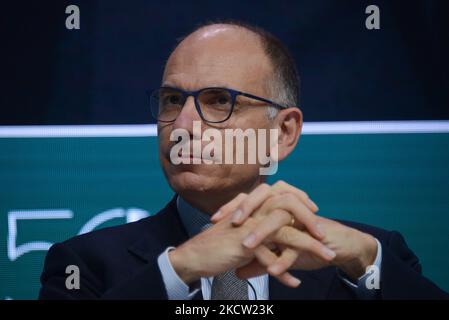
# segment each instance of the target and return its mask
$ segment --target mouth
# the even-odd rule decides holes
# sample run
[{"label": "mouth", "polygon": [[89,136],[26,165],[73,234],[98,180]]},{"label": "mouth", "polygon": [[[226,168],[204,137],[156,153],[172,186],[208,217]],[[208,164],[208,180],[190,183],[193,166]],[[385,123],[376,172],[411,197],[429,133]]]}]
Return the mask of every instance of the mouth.
[{"label": "mouth", "polygon": [[[183,154],[182,150],[179,150],[179,151],[175,157],[178,159],[181,159],[190,160],[190,164],[192,160],[198,160],[202,161],[206,160],[210,161],[210,160],[214,161],[215,159],[215,154],[216,154],[215,150],[211,150],[209,154],[203,154],[202,151],[199,154],[191,151],[186,152],[186,149]],[[172,162],[171,156],[175,156],[171,154],[170,149],[169,148],[165,154],[166,159]]]},{"label": "mouth", "polygon": [[[196,156],[193,154],[186,154],[178,153],[174,158],[179,161],[180,159],[181,163],[177,164],[178,166],[181,165],[203,164],[203,159],[200,154],[200,157]],[[170,155],[169,153],[166,157],[167,160],[172,164],[173,164],[173,160],[175,160],[170,157]]]},{"label": "mouth", "polygon": [[201,157],[197,157],[191,154],[189,155],[185,155],[187,156],[182,155],[178,155],[178,158],[182,159],[186,159],[193,160],[195,159],[203,161],[202,160],[202,158]]}]

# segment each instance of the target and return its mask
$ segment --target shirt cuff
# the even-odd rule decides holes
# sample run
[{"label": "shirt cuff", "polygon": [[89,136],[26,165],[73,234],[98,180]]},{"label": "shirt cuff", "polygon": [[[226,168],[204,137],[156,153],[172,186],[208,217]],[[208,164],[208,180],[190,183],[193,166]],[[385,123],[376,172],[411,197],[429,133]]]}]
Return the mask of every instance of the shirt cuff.
[{"label": "shirt cuff", "polygon": [[169,300],[191,300],[200,289],[194,289],[191,293],[189,286],[183,282],[181,278],[177,274],[172,265],[169,259],[169,252],[175,249],[175,247],[168,247],[164,252],[159,255],[158,260],[158,265],[160,270],[167,294]]},{"label": "shirt cuff", "polygon": [[[363,275],[357,280],[357,284],[355,284],[347,278],[338,270],[338,274],[341,279],[350,287],[354,289],[358,296],[362,298],[371,298],[371,299],[375,298],[376,292],[377,291],[373,289],[379,289],[377,288],[370,288],[366,285],[366,281],[369,276],[372,275],[372,272],[367,272]],[[376,269],[377,275],[379,278],[381,274],[382,254],[382,247],[380,242],[375,238],[377,245],[377,252],[375,260],[373,264],[377,270]],[[377,279],[379,283],[380,283],[380,279]]]}]

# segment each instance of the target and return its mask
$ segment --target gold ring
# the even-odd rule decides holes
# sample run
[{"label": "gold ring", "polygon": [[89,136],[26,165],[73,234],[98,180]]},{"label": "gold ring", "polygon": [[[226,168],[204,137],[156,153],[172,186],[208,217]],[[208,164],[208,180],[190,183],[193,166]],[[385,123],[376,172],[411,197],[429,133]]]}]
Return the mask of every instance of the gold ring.
[{"label": "gold ring", "polygon": [[295,224],[295,219],[292,215],[291,217],[290,226],[294,226]]}]

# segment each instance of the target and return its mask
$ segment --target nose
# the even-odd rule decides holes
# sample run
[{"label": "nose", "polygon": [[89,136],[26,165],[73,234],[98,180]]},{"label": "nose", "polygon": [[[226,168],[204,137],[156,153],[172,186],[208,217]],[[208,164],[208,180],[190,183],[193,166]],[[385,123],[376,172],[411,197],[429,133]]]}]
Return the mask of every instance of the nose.
[{"label": "nose", "polygon": [[194,121],[202,121],[202,120],[195,107],[194,97],[190,96],[186,99],[184,106],[173,124],[173,129],[184,129],[188,131],[193,138],[193,125]]}]

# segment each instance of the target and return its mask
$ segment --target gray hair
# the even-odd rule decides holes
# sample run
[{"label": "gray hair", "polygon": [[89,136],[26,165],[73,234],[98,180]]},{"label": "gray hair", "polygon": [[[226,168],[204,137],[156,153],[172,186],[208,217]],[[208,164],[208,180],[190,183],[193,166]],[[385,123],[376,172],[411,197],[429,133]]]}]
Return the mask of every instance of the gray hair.
[{"label": "gray hair", "polygon": [[[268,80],[268,92],[269,90],[271,100],[283,106],[292,107],[299,107],[298,86],[296,87],[289,85],[289,81],[282,72],[284,71],[277,69],[273,71],[272,78]],[[270,121],[275,118],[279,111],[279,109],[273,106],[269,106],[267,112],[267,116]]]}]

